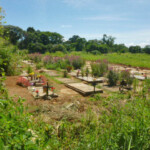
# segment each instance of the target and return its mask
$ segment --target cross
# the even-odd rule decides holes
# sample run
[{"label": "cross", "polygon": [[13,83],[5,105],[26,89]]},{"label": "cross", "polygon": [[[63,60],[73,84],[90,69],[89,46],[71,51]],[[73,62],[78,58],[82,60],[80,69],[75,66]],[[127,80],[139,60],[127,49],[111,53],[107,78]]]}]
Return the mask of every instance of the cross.
[{"label": "cross", "polygon": [[49,85],[47,81],[46,91],[47,89],[46,94],[47,98],[49,96],[48,89],[52,87],[50,86]]}]

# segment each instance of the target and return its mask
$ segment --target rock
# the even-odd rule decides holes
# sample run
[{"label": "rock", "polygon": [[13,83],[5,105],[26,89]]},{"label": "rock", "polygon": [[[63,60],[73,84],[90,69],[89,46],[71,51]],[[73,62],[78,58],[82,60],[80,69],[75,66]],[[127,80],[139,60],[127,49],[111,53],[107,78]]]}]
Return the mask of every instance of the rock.
[{"label": "rock", "polygon": [[72,110],[77,111],[79,107],[77,104],[71,103],[69,104],[64,108]]}]

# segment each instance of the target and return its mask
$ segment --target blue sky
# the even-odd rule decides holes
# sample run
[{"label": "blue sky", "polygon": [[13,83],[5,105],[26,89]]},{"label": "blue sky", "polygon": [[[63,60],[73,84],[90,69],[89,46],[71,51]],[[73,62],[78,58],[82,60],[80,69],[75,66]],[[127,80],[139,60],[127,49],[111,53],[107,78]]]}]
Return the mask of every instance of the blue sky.
[{"label": "blue sky", "polygon": [[66,40],[73,35],[78,35],[87,39],[101,39],[103,34],[111,35],[116,37],[116,43],[124,43],[129,46],[130,45],[139,45],[143,46],[149,44],[150,46],[150,0],[0,0],[0,4],[6,12],[6,18],[7,24],[15,25],[25,29],[30,26],[42,31],[46,31],[57,32],[63,35]]}]

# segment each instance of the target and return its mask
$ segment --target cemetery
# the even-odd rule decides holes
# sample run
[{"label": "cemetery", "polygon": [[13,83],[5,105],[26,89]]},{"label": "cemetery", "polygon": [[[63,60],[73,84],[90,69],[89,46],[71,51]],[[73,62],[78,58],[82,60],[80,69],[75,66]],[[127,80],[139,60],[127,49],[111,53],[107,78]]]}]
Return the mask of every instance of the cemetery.
[{"label": "cemetery", "polygon": [[[46,77],[40,74],[44,73],[49,76],[53,78],[72,90],[73,90],[84,96],[88,96],[92,94],[99,93],[103,93],[103,90],[114,92],[127,90],[131,90],[132,88],[132,82],[133,84],[132,78],[139,79],[137,80],[144,81],[146,77],[143,75],[146,75],[137,69],[115,65],[111,65],[106,62],[97,62],[91,63],[87,62],[84,66],[83,69],[80,69],[72,70],[72,67],[68,67],[64,73],[60,71],[52,70],[43,68],[37,71],[39,72],[39,76],[33,72],[32,72],[28,74],[27,72],[23,71],[22,75],[18,79],[17,84],[24,87],[27,87],[29,91],[33,96],[36,99],[45,99],[50,100],[51,98],[55,98],[59,95],[54,92],[54,87],[50,86],[48,82],[47,81]],[[25,60],[27,61],[22,61],[24,64],[32,66],[30,67],[34,67],[36,66],[33,61],[29,60],[29,61]],[[119,82],[119,73],[122,79]],[[112,72],[111,73],[106,76],[106,72]],[[112,75],[113,73],[116,78],[117,79],[112,79],[114,78]],[[112,69],[109,71],[109,67],[110,68]],[[62,75],[65,73],[67,75]]]},{"label": "cemetery", "polygon": [[51,98],[58,97],[58,95],[54,92],[55,88],[49,85],[46,79],[43,75],[38,75],[33,72],[25,76],[20,76],[18,79],[17,84],[23,87],[29,88],[28,89],[31,94],[32,94],[35,99],[41,99],[50,100]]}]

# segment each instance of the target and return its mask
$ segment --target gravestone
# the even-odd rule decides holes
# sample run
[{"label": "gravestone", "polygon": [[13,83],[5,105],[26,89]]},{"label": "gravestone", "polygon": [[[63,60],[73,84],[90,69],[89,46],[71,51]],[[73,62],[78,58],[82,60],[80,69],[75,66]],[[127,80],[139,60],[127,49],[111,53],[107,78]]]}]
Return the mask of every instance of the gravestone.
[{"label": "gravestone", "polygon": [[[69,83],[64,85],[66,85],[66,86],[80,93],[85,96],[89,95],[93,93],[94,93],[94,87],[83,83]],[[95,93],[101,93],[104,92],[100,89],[95,88]]]},{"label": "gravestone", "polygon": [[88,76],[90,77],[76,77],[79,79],[87,82],[90,83],[96,82],[97,83],[102,83],[106,80],[107,80],[105,77],[95,78]]},{"label": "gravestone", "polygon": [[57,78],[57,80],[63,83],[75,83],[80,82],[69,78]]}]

